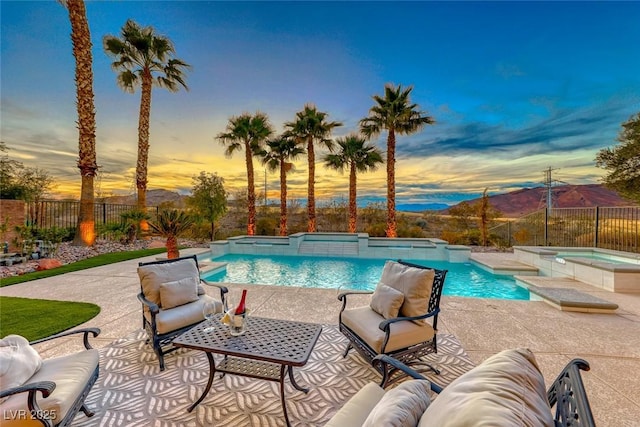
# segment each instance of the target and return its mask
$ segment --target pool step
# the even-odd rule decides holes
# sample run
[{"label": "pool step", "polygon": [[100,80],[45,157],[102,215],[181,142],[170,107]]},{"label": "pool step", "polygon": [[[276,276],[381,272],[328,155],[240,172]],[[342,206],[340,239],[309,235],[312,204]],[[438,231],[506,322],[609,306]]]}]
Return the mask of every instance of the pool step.
[{"label": "pool step", "polygon": [[357,256],[359,253],[357,242],[347,242],[331,241],[327,242],[321,241],[310,241],[308,242],[302,242],[298,249],[298,254],[303,255],[337,256]]},{"label": "pool step", "polygon": [[526,287],[530,292],[532,300],[541,300],[562,311],[569,311],[591,313],[614,313],[619,306],[595,295],[604,296],[610,292],[604,292],[599,289],[585,283],[569,278],[537,277],[532,277],[516,276],[517,284]]}]

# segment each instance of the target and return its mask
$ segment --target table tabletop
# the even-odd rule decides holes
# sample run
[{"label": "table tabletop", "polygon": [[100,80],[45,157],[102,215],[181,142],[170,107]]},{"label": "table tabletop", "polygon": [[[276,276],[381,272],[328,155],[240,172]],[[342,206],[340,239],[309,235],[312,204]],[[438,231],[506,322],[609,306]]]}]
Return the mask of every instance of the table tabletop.
[{"label": "table tabletop", "polygon": [[[219,354],[258,360],[293,366],[301,366],[305,365],[322,330],[322,326],[318,324],[248,316],[246,333],[240,336],[231,336],[228,327],[221,323],[222,314],[218,314],[212,321],[205,320],[180,336],[173,341],[174,346],[189,348]],[[213,332],[203,332],[209,326],[213,326]]]}]

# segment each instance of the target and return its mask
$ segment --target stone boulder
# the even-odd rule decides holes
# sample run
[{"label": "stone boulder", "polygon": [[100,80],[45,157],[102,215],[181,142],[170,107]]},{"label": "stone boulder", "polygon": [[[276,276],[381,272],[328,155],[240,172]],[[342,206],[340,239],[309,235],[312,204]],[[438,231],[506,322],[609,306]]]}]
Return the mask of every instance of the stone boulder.
[{"label": "stone boulder", "polygon": [[42,259],[38,261],[37,271],[39,271],[51,269],[56,268],[62,266],[62,264],[59,260],[55,259]]}]

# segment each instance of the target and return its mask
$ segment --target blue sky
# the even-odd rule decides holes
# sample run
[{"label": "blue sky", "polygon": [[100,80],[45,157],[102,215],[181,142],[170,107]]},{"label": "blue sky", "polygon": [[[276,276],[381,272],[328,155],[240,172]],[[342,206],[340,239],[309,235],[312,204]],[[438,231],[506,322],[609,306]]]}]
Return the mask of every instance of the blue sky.
[{"label": "blue sky", "polygon": [[[194,66],[186,79],[191,90],[171,93],[159,88],[153,91],[148,187],[189,191],[192,177],[202,171],[219,173],[231,191],[247,185],[243,156],[226,159],[214,136],[223,131],[230,116],[258,110],[268,114],[277,132],[308,102],[345,124],[334,133],[337,138],[355,130],[372,105],[371,95],[382,93],[385,83],[413,85],[412,100],[437,121],[416,135],[398,137],[397,183],[398,203],[452,203],[477,196],[486,186],[493,193],[540,185],[545,168],[553,167],[556,179],[575,184],[597,183],[605,171],[594,167],[597,150],[614,145],[621,123],[640,110],[640,2],[315,2],[89,1],[87,11],[93,43],[98,162],[101,166],[100,194],[119,194],[131,192],[136,155],[139,92],[128,94],[119,89],[101,44],[104,34],[117,35],[128,18],[172,38],[179,58]],[[67,11],[56,1],[2,1],[1,6],[1,135],[13,158],[48,171],[59,183],[56,192],[79,194],[74,71]],[[320,199],[347,197],[348,178],[318,166],[315,187]],[[378,172],[359,175],[358,193],[362,201],[384,199],[385,175],[383,167]],[[308,166],[301,160],[288,178],[290,196],[305,199]],[[278,173],[267,175],[269,198],[278,198]],[[384,150],[386,134],[373,141]]]}]

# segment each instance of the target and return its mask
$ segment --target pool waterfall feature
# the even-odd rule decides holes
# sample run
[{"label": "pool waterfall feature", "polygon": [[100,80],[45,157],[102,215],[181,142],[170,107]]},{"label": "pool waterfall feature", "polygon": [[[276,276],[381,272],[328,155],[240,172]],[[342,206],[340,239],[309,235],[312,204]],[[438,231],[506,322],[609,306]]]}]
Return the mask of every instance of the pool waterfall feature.
[{"label": "pool waterfall feature", "polygon": [[450,245],[444,240],[433,238],[379,238],[371,237],[366,233],[297,233],[287,236],[238,236],[210,243],[210,250],[213,257],[230,254],[280,255],[329,256],[346,257],[404,259],[444,261],[455,263],[461,263],[468,262],[471,251],[470,247],[459,245]]},{"label": "pool waterfall feature", "polygon": [[555,247],[544,247],[516,246],[513,251],[517,261],[538,268],[538,275],[542,276],[574,279],[611,292],[619,292],[640,293],[640,254],[595,248]]}]

